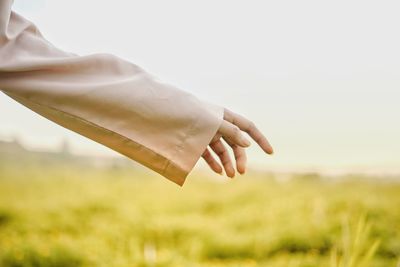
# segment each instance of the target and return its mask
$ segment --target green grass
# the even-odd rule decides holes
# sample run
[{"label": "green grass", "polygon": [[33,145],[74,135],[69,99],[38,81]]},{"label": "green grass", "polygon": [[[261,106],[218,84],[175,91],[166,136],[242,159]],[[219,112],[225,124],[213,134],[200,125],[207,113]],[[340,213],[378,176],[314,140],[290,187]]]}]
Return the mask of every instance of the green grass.
[{"label": "green grass", "polygon": [[97,169],[90,170],[66,165],[62,166],[41,168],[36,166],[0,167],[0,267],[124,266],[246,266],[309,267],[316,266],[339,267],[398,267],[400,256],[400,184],[355,177],[334,182],[313,176],[301,177],[284,182],[267,175],[253,173],[224,183],[213,181],[199,174],[191,176],[182,189],[159,176],[123,168]]}]

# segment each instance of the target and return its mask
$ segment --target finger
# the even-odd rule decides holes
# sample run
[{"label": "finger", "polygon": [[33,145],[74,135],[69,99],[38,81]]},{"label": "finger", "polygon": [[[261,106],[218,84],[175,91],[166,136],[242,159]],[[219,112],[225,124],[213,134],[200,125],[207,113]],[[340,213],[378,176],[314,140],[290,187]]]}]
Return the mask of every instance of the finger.
[{"label": "finger", "polygon": [[218,140],[214,142],[209,145],[218,156],[223,166],[224,166],[225,172],[229,178],[230,177],[233,178],[235,174],[235,170],[234,170],[230,156],[226,148],[222,142],[220,141],[222,140]]},{"label": "finger", "polygon": [[267,153],[269,154],[273,154],[273,149],[266,137],[262,134],[253,122],[240,115],[233,112],[227,109],[225,109],[224,115],[224,119],[231,123],[235,125],[241,130],[247,132],[255,142],[257,142],[260,147]]},{"label": "finger", "polygon": [[235,125],[225,120],[222,121],[219,131],[222,135],[224,137],[229,140],[233,143],[242,147],[246,147],[250,146],[250,142],[244,136],[241,130]]},{"label": "finger", "polygon": [[247,157],[245,149],[232,143],[228,140],[224,139],[232,148],[233,150],[236,163],[236,167],[237,171],[241,174],[244,174],[246,170],[247,158]]},{"label": "finger", "polygon": [[218,163],[210,152],[208,148],[206,148],[206,149],[202,155],[203,158],[207,163],[211,169],[215,172],[219,174],[222,174],[223,170],[221,165]]},{"label": "finger", "polygon": [[220,128],[218,131],[210,142],[211,143],[212,143],[218,140],[222,137],[222,134],[220,132]]}]

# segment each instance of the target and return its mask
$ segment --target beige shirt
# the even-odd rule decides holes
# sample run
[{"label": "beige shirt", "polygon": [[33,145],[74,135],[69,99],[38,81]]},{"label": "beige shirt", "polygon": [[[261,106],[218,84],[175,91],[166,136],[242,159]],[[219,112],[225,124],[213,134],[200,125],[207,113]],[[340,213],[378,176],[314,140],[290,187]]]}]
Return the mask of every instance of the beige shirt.
[{"label": "beige shirt", "polygon": [[188,93],[160,81],[136,65],[110,54],[96,54],[81,56],[60,50],[44,38],[34,24],[11,10],[12,0],[0,0],[0,90],[23,105],[64,127],[76,132],[108,147],[144,165],[176,183],[182,186],[186,178],[217,131],[223,119],[223,107],[203,101]]}]

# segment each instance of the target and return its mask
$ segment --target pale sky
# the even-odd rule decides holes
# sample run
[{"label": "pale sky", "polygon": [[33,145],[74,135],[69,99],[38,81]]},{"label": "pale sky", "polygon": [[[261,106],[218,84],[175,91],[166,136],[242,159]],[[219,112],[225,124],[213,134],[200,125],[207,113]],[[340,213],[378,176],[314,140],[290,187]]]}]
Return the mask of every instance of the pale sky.
[{"label": "pale sky", "polygon": [[[277,153],[272,157],[265,157],[255,145],[249,150],[249,160],[252,165],[273,169],[349,169],[400,170],[400,68],[399,1],[360,1],[346,0],[326,1],[316,0],[312,1],[282,0],[278,1],[228,0],[205,0],[201,1],[179,0],[114,1],[76,0],[15,0],[14,10],[34,21],[46,38],[62,49],[80,54],[103,52],[113,53],[141,66],[161,79],[211,102],[227,107],[252,119],[271,141]],[[16,135],[28,146],[34,148],[51,148],[57,146],[63,138],[67,137],[76,153],[95,154],[114,154],[108,149],[48,121],[1,94],[0,99],[0,139]]]}]

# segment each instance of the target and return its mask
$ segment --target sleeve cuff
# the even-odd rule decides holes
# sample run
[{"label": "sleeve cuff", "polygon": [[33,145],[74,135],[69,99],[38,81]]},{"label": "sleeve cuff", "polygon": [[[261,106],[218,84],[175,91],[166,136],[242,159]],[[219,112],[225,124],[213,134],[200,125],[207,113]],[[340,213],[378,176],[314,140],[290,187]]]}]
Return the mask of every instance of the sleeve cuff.
[{"label": "sleeve cuff", "polygon": [[223,119],[224,108],[207,102],[199,102],[204,113],[200,114],[196,112],[196,118],[178,147],[173,154],[167,157],[148,148],[121,134],[102,127],[73,114],[67,113],[49,106],[37,103],[26,98],[7,92],[6,94],[37,113],[62,126],[108,147],[145,166],[160,174],[171,181],[181,186],[183,185],[187,177],[218,130]]},{"label": "sleeve cuff", "polygon": [[217,132],[222,122],[224,113],[224,108],[209,102],[203,101],[202,104],[206,113],[198,116],[192,126],[188,131],[181,145],[169,160],[163,173],[161,173],[163,176],[181,186],[183,185],[188,175],[194,167],[208,145]]}]

